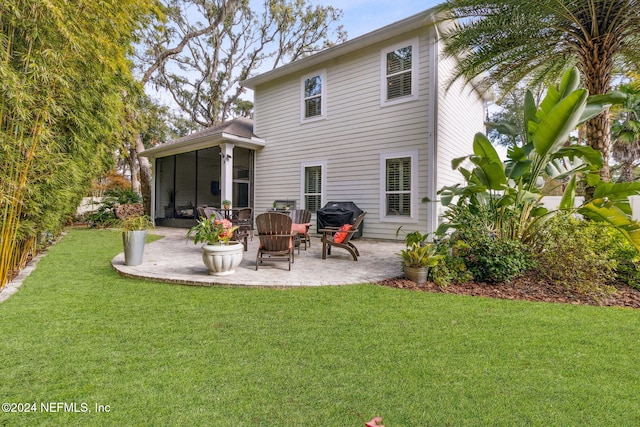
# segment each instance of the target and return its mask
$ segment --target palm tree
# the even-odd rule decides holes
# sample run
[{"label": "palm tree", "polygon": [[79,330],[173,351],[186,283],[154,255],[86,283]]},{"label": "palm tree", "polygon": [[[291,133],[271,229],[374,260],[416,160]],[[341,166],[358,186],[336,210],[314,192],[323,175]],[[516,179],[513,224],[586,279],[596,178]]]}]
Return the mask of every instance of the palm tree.
[{"label": "palm tree", "polygon": [[[435,8],[438,17],[436,21],[441,24],[445,55],[459,57],[454,78],[463,78],[468,81],[475,81],[484,75],[486,82],[499,82],[507,86],[514,86],[525,77],[531,77],[534,84],[543,81],[545,77],[558,75],[570,64],[576,65],[582,76],[584,86],[592,96],[610,92],[614,63],[640,64],[640,5],[638,0],[449,0]],[[603,180],[610,180],[608,161],[611,143],[609,112],[605,111],[585,124],[585,136],[588,144],[602,153],[605,163],[600,173]]]},{"label": "palm tree", "polygon": [[621,163],[622,171],[619,181],[628,182],[633,182],[634,178],[633,173],[634,163],[640,159],[640,79],[636,79],[634,83],[630,84],[620,85],[619,90],[627,95],[626,99],[623,106],[617,113],[614,121],[612,125],[612,134],[614,141],[612,150],[613,158],[617,161]]}]

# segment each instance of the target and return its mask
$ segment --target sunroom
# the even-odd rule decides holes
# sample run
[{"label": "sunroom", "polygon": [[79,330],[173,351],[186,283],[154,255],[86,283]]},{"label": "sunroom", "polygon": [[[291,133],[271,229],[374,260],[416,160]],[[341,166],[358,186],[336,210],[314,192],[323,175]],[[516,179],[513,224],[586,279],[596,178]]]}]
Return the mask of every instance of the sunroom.
[{"label": "sunroom", "polygon": [[146,150],[141,154],[151,159],[153,167],[152,200],[152,216],[159,226],[187,227],[193,224],[198,215],[197,206],[221,207],[224,200],[230,200],[234,208],[253,207],[255,151],[265,146],[265,141],[253,134],[253,120],[246,118],[238,118],[221,125],[209,128]]}]

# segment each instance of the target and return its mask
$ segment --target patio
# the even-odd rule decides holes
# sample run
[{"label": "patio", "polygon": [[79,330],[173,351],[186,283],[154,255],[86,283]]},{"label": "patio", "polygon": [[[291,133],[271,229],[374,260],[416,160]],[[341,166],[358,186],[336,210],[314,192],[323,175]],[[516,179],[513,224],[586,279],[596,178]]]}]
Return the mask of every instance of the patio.
[{"label": "patio", "polygon": [[248,251],[244,252],[243,260],[236,273],[228,276],[210,276],[202,261],[200,245],[194,245],[192,241],[185,238],[187,229],[160,227],[151,232],[165,238],[146,244],[143,263],[137,266],[124,266],[124,253],[118,254],[111,262],[114,269],[124,276],[178,284],[206,286],[220,285],[241,286],[286,287],[340,285],[376,282],[386,278],[396,277],[402,274],[400,261],[396,254],[405,246],[403,241],[384,241],[361,238],[354,241],[360,252],[360,256],[357,262],[353,261],[349,253],[338,248],[334,248],[326,260],[321,260],[322,244],[319,237],[311,236],[312,244],[305,251],[303,246],[298,254],[295,250],[295,260],[290,272],[286,263],[265,261],[256,272],[255,266],[258,243],[258,238],[249,239]]}]

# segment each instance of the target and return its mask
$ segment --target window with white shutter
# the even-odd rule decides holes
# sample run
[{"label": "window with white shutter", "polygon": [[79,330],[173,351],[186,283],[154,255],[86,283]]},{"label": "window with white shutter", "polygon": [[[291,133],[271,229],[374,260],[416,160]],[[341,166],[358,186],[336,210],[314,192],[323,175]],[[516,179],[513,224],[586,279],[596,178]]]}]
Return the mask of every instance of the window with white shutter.
[{"label": "window with white shutter", "polygon": [[390,215],[411,216],[411,157],[405,157],[403,158],[386,159],[386,215]]},{"label": "window with white shutter", "polygon": [[381,105],[388,105],[417,99],[418,95],[417,82],[418,66],[418,40],[414,39],[382,50],[381,58],[382,64],[381,101]]},{"label": "window with white shutter", "polygon": [[304,185],[304,191],[303,195],[304,201],[304,208],[314,213],[322,207],[323,179],[323,165],[317,164],[319,165],[303,165]]},{"label": "window with white shutter", "polygon": [[380,181],[381,193],[380,195],[381,221],[406,222],[414,222],[417,218],[417,160],[418,156],[417,151],[385,153],[380,156]]}]

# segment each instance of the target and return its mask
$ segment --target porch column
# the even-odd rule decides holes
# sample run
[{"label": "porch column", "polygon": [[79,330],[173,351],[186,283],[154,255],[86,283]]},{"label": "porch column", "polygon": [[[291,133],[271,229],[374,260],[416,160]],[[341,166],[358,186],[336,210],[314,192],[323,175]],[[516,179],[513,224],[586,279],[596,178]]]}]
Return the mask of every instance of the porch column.
[{"label": "porch column", "polygon": [[229,200],[233,202],[233,153],[234,145],[229,143],[223,143],[220,145],[221,165],[221,183],[220,187],[221,193],[221,201],[225,200]]}]

